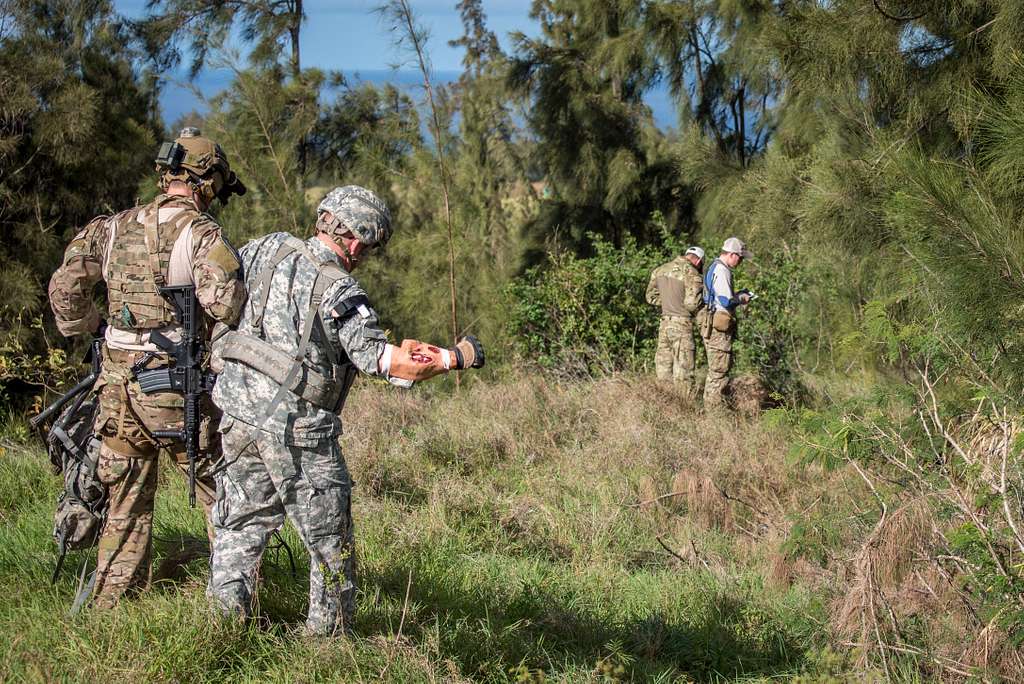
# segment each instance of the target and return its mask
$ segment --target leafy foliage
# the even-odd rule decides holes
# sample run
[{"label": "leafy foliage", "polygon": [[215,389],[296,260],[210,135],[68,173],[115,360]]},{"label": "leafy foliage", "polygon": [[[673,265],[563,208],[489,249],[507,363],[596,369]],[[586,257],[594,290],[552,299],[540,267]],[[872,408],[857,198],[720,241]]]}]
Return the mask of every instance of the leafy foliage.
[{"label": "leafy foliage", "polygon": [[793,402],[802,398],[803,389],[798,366],[798,356],[805,343],[804,332],[800,327],[799,318],[806,301],[805,292],[810,283],[804,267],[791,253],[784,252],[776,255],[759,258],[756,263],[744,263],[737,272],[737,283],[755,293],[758,298],[742,310],[735,348],[737,370],[750,372],[758,376],[778,398]]},{"label": "leafy foliage", "polygon": [[300,45],[301,26],[305,18],[302,0],[152,0],[148,0],[149,16],[135,24],[136,33],[140,36],[147,51],[162,71],[177,65],[182,59],[181,45],[185,43],[192,56],[190,72],[193,77],[202,69],[211,52],[224,48],[233,29],[238,30],[243,41],[254,45],[250,59],[254,65],[264,67],[276,64],[286,48],[289,73],[296,78],[301,74]]},{"label": "leafy foliage", "polygon": [[[630,236],[620,248],[594,234],[590,235],[592,256],[580,257],[568,252],[555,252],[547,263],[530,269],[507,289],[510,304],[509,328],[517,354],[547,369],[570,375],[648,369],[653,358],[659,322],[658,311],[646,304],[643,296],[652,270],[684,252],[688,244],[667,230],[663,218],[656,214],[652,222],[664,237],[661,245],[641,245]],[[793,314],[802,306],[806,278],[800,264],[790,255],[785,254],[739,269],[737,282],[757,293],[759,298],[742,312],[735,349],[738,371],[757,374],[779,399],[798,400],[802,391],[796,359],[802,339]]]},{"label": "leafy foliage", "polygon": [[620,249],[599,236],[591,234],[593,257],[581,258],[567,252],[553,254],[548,265],[531,269],[507,290],[512,301],[509,323],[517,352],[525,358],[535,360],[541,367],[565,374],[587,374],[628,369],[642,369],[653,357],[659,318],[643,298],[651,270],[670,258],[669,251],[652,246],[642,246],[629,236]]},{"label": "leafy foliage", "polygon": [[159,124],[154,115],[155,90],[149,76],[133,67],[137,56],[128,45],[125,30],[106,1],[94,0],[87,2],[18,0],[0,6],[0,175],[0,305],[0,345],[7,370],[0,385],[25,382],[35,385],[46,383],[47,358],[45,328],[35,323],[46,308],[46,284],[67,240],[94,215],[130,207],[151,164]]},{"label": "leafy foliage", "polygon": [[535,39],[515,33],[516,55],[509,63],[508,80],[513,91],[528,102],[527,121],[542,144],[534,148],[534,157],[552,197],[538,217],[538,232],[552,234],[559,230],[572,247],[585,245],[587,232],[597,233],[619,245],[631,233],[642,239],[655,238],[638,219],[659,210],[675,223],[687,214],[688,190],[679,183],[670,157],[641,97],[654,82],[657,66],[644,41],[642,4],[638,2],[599,2],[591,0],[534,1],[530,15],[540,22],[542,35]]}]

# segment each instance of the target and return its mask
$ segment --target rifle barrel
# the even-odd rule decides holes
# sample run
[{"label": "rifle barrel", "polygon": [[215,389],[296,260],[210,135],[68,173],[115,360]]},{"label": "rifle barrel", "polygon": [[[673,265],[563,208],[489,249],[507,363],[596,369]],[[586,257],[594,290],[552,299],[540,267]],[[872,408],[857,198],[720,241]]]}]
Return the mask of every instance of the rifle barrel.
[{"label": "rifle barrel", "polygon": [[98,377],[98,373],[94,372],[79,381],[76,385],[30,420],[30,424],[34,429],[38,427],[80,394],[92,388]]}]

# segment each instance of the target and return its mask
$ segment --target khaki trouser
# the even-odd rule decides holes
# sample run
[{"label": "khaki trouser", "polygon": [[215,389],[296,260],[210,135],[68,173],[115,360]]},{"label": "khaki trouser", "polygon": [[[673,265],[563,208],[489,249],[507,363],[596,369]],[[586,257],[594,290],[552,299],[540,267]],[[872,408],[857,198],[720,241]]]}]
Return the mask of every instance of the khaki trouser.
[{"label": "khaki trouser", "polygon": [[704,391],[704,403],[706,408],[722,408],[726,407],[725,391],[729,383],[729,372],[732,366],[733,357],[732,348],[736,332],[736,327],[734,323],[728,332],[722,332],[709,326],[705,327],[706,334],[703,339],[707,352],[708,369]]},{"label": "khaki trouser", "polygon": [[663,315],[661,319],[655,356],[655,370],[659,380],[672,380],[682,385],[686,393],[691,397],[696,398],[695,363],[695,343],[693,337],[693,319],[689,317]]},{"label": "khaki trouser", "polygon": [[[143,395],[135,382],[130,379],[130,367],[142,354],[109,350],[104,354],[102,375],[99,381],[101,408],[96,427],[103,440],[96,475],[109,489],[107,517],[100,538],[93,602],[96,607],[111,607],[127,594],[144,590],[150,582],[153,512],[157,482],[159,453],[164,450],[175,460],[178,470],[187,476],[187,460],[182,442],[172,442],[159,446],[148,437],[153,430],[180,428],[183,415],[181,395],[172,393]],[[212,542],[210,512],[215,496],[215,483],[210,473],[214,459],[207,455],[219,452],[211,411],[203,405],[204,425],[200,432],[201,456],[197,463],[196,494],[206,513],[208,539]]]}]

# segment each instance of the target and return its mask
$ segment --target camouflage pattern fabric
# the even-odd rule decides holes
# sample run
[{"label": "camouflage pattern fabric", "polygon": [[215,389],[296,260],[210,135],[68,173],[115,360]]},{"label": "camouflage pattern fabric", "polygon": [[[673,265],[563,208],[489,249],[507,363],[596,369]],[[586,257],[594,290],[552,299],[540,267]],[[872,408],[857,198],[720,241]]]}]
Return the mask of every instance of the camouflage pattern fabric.
[{"label": "camouflage pattern fabric", "polygon": [[685,393],[692,398],[696,398],[695,362],[694,321],[703,308],[703,281],[701,270],[681,256],[660,266],[652,272],[646,292],[646,301],[653,305],[661,305],[662,313],[655,356],[655,366],[657,377],[661,380],[672,380],[682,385]]},{"label": "camouflage pattern fabric", "polygon": [[729,375],[732,365],[732,348],[736,332],[736,327],[734,323],[732,327],[728,332],[722,332],[712,328],[704,340],[707,351],[708,369],[704,391],[704,404],[706,408],[713,409],[727,408],[725,393],[729,383]]},{"label": "camouflage pattern fabric", "polygon": [[[370,306],[339,316],[346,308],[344,302],[367,296],[352,275],[343,272],[342,277],[325,291],[318,310],[326,326],[315,325],[306,356],[306,365],[327,377],[335,375],[334,360],[369,375],[378,375],[378,361],[387,342],[385,333],[380,329],[376,312]],[[317,266],[297,251],[279,263],[270,284],[270,291],[259,332],[267,343],[293,357],[298,350],[300,331],[304,326]],[[212,397],[225,413],[250,425],[260,425],[265,411],[280,386],[277,382],[239,361],[225,360]],[[342,430],[339,414],[316,406],[289,391],[261,427],[268,432],[283,436],[285,444],[291,446],[314,446],[326,438],[338,438]],[[264,267],[273,258],[282,242],[289,237],[287,233],[275,233],[251,242],[242,249],[241,257],[250,297],[238,327],[239,333],[252,330],[255,307],[262,297],[262,287],[258,281]],[[317,259],[341,263],[337,255],[314,236],[304,243]]]},{"label": "camouflage pattern fabric", "polygon": [[[138,255],[128,253],[119,240],[114,240],[108,261],[106,254],[112,230],[119,239],[130,226],[138,224],[137,217],[142,213],[150,213],[160,206],[181,211],[174,223],[181,223],[180,227],[167,226],[166,230],[177,235],[191,220],[192,240],[191,249],[192,277],[199,302],[208,315],[218,321],[234,324],[245,298],[245,291],[238,278],[234,251],[222,236],[220,227],[208,215],[201,213],[190,198],[161,195],[151,203],[131,209],[111,217],[97,217],[75,236],[66,248],[62,265],[52,276],[49,285],[49,299],[59,331],[65,336],[93,333],[99,327],[100,317],[92,296],[95,285],[104,279],[105,267],[113,281],[125,280],[124,270],[138,267]],[[162,268],[166,269],[173,242],[161,236],[156,255]],[[130,329],[120,308],[114,309],[115,298],[111,298],[110,322],[122,328]],[[155,298],[147,305],[162,311],[166,305],[158,294],[149,294]],[[139,289],[148,289],[149,284],[139,280]],[[141,273],[132,273],[134,278],[141,279]],[[138,292],[132,299],[138,299],[142,293]]]},{"label": "camouflage pattern fabric", "polygon": [[[157,477],[157,455],[166,448],[183,473],[187,466],[181,442],[157,444],[150,436],[154,430],[179,428],[183,420],[183,399],[179,393],[143,394],[129,371],[143,353],[107,348],[97,386],[101,405],[95,427],[103,441],[96,475],[109,489],[108,517],[101,533],[94,605],[111,606],[127,593],[144,589],[149,583],[153,508]],[[50,279],[49,297],[59,330],[66,336],[95,332],[101,319],[93,301],[93,287],[107,276],[116,281],[125,281],[120,270],[126,259],[118,240],[110,240],[141,213],[155,211],[158,206],[178,208],[177,218],[189,217],[192,237],[188,250],[191,279],[204,312],[218,322],[233,323],[238,317],[246,292],[237,277],[238,262],[216,223],[187,198],[160,196],[154,202],[116,215],[96,218],[74,237],[65,252],[63,263]],[[196,492],[206,511],[208,537],[212,532],[208,514],[213,501],[214,483],[208,471],[220,447],[216,427],[217,415],[211,402],[205,403],[200,434],[201,457]],[[174,243],[161,237],[149,261],[165,268]],[[148,364],[151,369],[169,362],[162,353]],[[121,327],[125,320],[111,322]]]},{"label": "camouflage pattern fabric", "polygon": [[[108,350],[103,359],[103,374],[98,384],[101,406],[96,428],[103,441],[96,476],[108,489],[107,517],[100,538],[97,570],[93,601],[97,607],[112,607],[126,594],[139,592],[149,586],[153,512],[157,483],[159,446],[147,436],[155,429],[179,428],[182,421],[181,396],[173,393],[142,394],[136,382],[128,380],[131,365],[143,354]],[[210,518],[215,492],[215,484],[211,472],[220,448],[219,433],[215,430],[217,413],[214,406],[203,406],[204,415],[200,433],[201,453],[197,468],[197,497],[206,513],[207,535],[212,547],[213,529]],[[177,465],[176,470],[187,478],[188,463],[181,443],[173,442],[166,451]]]},{"label": "camouflage pattern fabric", "polygon": [[[239,361],[226,358],[213,395],[226,416],[222,427],[227,468],[218,475],[219,496],[214,515],[215,535],[213,570],[208,592],[215,608],[226,614],[249,615],[255,590],[256,569],[267,540],[287,516],[295,524],[311,555],[311,582],[308,630],[319,635],[349,629],[354,611],[354,552],[349,502],[351,483],[337,441],[342,429],[338,413],[316,406],[289,391],[264,422],[266,408],[279,389],[278,382]],[[294,357],[307,316],[317,265],[299,251],[282,259],[274,271],[261,323],[254,326],[256,306],[263,297],[261,275],[289,234],[276,233],[247,244],[240,254],[250,296],[237,331],[257,334],[274,347]],[[379,375],[378,362],[387,342],[375,312],[366,304],[365,293],[352,276],[342,270],[341,277],[327,288],[318,309],[324,325],[314,325],[304,365],[327,377],[336,375],[334,365],[371,375]],[[315,258],[341,265],[338,256],[315,236],[304,243]]]},{"label": "camouflage pattern fabric", "polygon": [[656,374],[659,380],[672,380],[683,386],[685,392],[692,398],[696,398],[695,361],[695,343],[693,335],[693,320],[687,317],[663,316],[660,323],[655,359]]},{"label": "camouflage pattern fabric", "polygon": [[330,233],[339,236],[350,230],[360,241],[369,246],[388,243],[392,233],[391,218],[390,212],[383,201],[375,193],[359,186],[350,185],[332,189],[324,198],[318,206],[318,213],[329,212],[339,221],[339,225]]},{"label": "camouflage pattern fabric", "polygon": [[269,433],[227,418],[222,426],[225,453],[230,455],[226,467],[217,474],[217,498],[213,517],[216,533],[208,595],[223,614],[246,617],[251,614],[261,556],[273,532],[282,526],[287,514],[310,554],[309,610],[305,628],[311,634],[326,636],[350,632],[355,609],[355,546],[350,504],[352,481],[336,440],[327,438],[308,448],[285,445]]}]

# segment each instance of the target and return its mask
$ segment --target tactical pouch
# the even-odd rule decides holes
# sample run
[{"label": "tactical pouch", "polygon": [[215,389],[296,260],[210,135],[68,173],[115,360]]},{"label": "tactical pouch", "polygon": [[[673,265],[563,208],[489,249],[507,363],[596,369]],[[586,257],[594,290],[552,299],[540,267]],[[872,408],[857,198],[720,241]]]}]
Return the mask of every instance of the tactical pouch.
[{"label": "tactical pouch", "polygon": [[710,337],[712,330],[712,318],[706,307],[701,307],[696,314],[696,318],[697,328],[702,338],[706,338]]},{"label": "tactical pouch", "polygon": [[712,318],[712,326],[715,331],[722,333],[728,333],[732,331],[734,323],[734,318],[729,312],[723,309],[715,311]]}]

